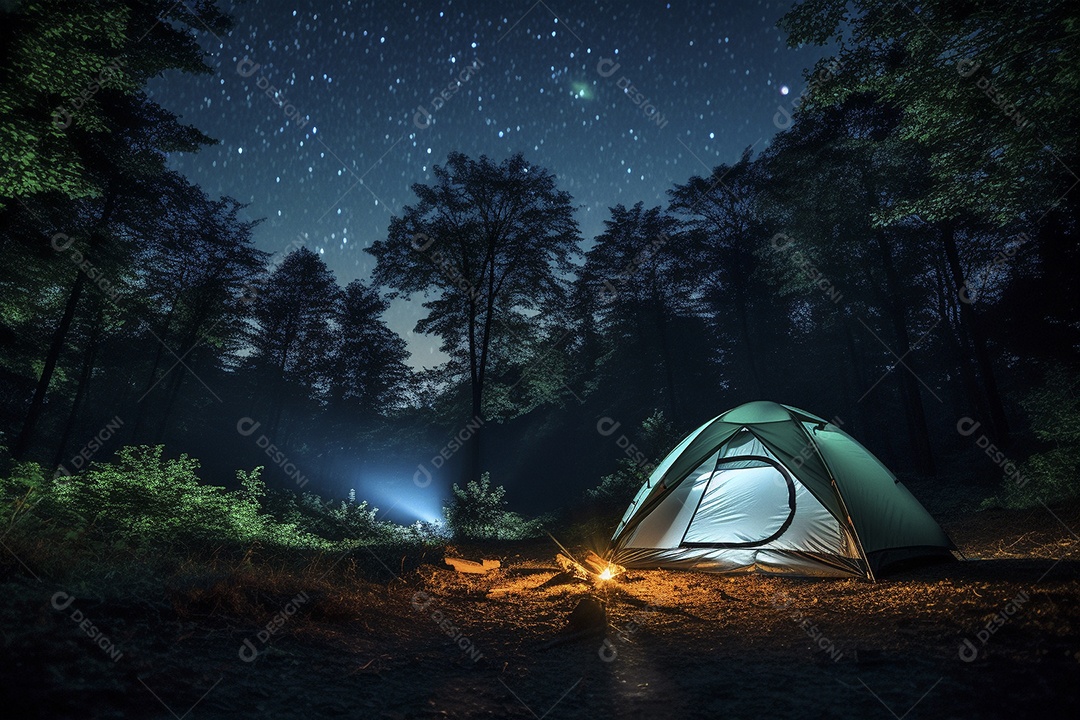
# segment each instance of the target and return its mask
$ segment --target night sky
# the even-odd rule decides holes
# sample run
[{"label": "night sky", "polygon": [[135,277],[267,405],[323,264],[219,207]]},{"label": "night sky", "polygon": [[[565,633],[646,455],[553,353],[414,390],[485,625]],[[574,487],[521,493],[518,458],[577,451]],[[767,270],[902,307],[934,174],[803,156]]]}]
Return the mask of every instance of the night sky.
[{"label": "night sky", "polygon": [[[433,180],[431,170],[453,151],[501,160],[516,152],[556,173],[560,188],[573,194],[586,244],[599,232],[612,204],[666,205],[670,185],[735,160],[746,147],[762,150],[777,130],[773,120],[779,106],[789,109],[803,87],[802,73],[822,55],[820,48],[789,49],[775,23],[792,1],[719,3],[677,2],[590,3],[471,0],[467,2],[292,2],[256,0],[222,6],[237,19],[229,36],[201,35],[213,76],[170,75],[151,84],[152,95],[166,107],[221,142],[194,155],[175,155],[172,165],[213,195],[230,195],[249,204],[248,217],[267,219],[256,231],[257,246],[271,252],[283,251],[298,238],[321,255],[343,284],[357,277],[368,279],[375,260],[362,249],[385,234],[390,217],[415,200],[410,185]],[[418,302],[398,300],[385,317],[408,340],[414,366],[431,366],[441,361],[437,340],[410,332],[423,311]]]}]

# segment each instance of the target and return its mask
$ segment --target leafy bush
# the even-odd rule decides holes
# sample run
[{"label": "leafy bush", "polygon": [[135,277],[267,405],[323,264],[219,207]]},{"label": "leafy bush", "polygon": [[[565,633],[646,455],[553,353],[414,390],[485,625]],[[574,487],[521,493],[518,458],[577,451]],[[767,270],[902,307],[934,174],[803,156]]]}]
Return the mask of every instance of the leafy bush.
[{"label": "leafy bush", "polygon": [[993,505],[1015,508],[1031,507],[1041,502],[1050,503],[1080,497],[1080,396],[1077,392],[1080,375],[1058,365],[1048,371],[1043,385],[1029,394],[1021,404],[1029,414],[1032,431],[1038,439],[1052,445],[1049,449],[1032,455],[1020,466],[1020,482],[1014,477],[1005,477],[999,495],[984,502],[984,506]]},{"label": "leafy bush", "polygon": [[446,526],[439,523],[418,520],[411,525],[402,527],[395,526],[397,532],[402,541],[408,544],[433,545],[439,545],[449,539],[449,532]]},{"label": "leafy bush", "polygon": [[3,525],[0,529],[0,537],[5,536],[21,518],[30,512],[41,497],[46,481],[40,466],[32,462],[14,463],[8,474],[0,479],[0,501],[3,512]]},{"label": "leafy bush", "polygon": [[122,447],[113,463],[95,463],[86,471],[77,475],[46,478],[37,464],[19,463],[0,481],[0,496],[7,530],[32,511],[37,525],[33,532],[49,532],[54,540],[78,538],[93,542],[135,547],[157,547],[260,543],[294,548],[330,549],[362,543],[391,542],[431,536],[431,531],[403,528],[375,520],[376,510],[365,503],[341,502],[336,506],[309,492],[300,497],[285,491],[269,491],[261,477],[261,468],[236,473],[241,488],[233,491],[200,482],[198,461],[183,454],[177,459],[163,459],[163,446]]},{"label": "leafy bush", "polygon": [[645,452],[658,460],[667,453],[682,440],[682,436],[677,432],[673,424],[661,410],[655,410],[652,415],[642,421],[640,436]]},{"label": "leafy bush", "polygon": [[370,507],[366,501],[360,503],[340,501],[336,504],[330,503],[317,494],[305,492],[297,499],[295,495],[288,493],[296,507],[290,516],[299,527],[312,534],[332,540],[352,540],[356,539],[375,540],[381,539],[390,532],[391,523],[376,521],[378,508]]},{"label": "leafy bush", "polygon": [[526,520],[516,513],[505,510],[505,490],[503,486],[491,487],[489,474],[484,472],[479,481],[469,481],[463,489],[455,483],[452,489],[453,495],[448,506],[443,509],[448,528],[456,539],[491,539],[508,540],[535,537],[542,532],[542,519]]},{"label": "leafy bush", "polygon": [[617,463],[616,471],[602,477],[598,486],[584,491],[588,499],[623,508],[630,502],[651,474],[652,465],[642,465],[628,458],[622,458]]},{"label": "leafy bush", "polygon": [[200,462],[185,455],[167,460],[162,446],[139,446],[122,448],[112,463],[95,463],[81,474],[48,478],[36,463],[12,463],[0,479],[0,532],[7,538],[55,548],[71,548],[71,540],[98,557],[114,556],[116,550],[170,554],[175,549],[192,550],[255,545],[314,550],[348,550],[365,544],[419,546],[434,546],[446,542],[450,531],[462,538],[516,539],[535,536],[540,533],[541,519],[528,521],[505,509],[505,488],[491,488],[488,475],[462,489],[454,486],[455,496],[448,511],[449,527],[420,521],[406,527],[377,519],[378,510],[350,495],[349,501],[328,502],[313,493],[298,494],[285,490],[268,490],[261,476],[261,468],[236,473],[240,488],[232,490],[199,481]]},{"label": "leafy bush", "polygon": [[221,487],[202,484],[198,478],[199,462],[183,454],[178,459],[162,459],[163,447],[138,446],[121,448],[114,463],[94,463],[88,471],[69,477],[59,477],[51,481],[48,494],[41,502],[75,531],[117,539],[129,544],[182,544],[194,542],[251,541],[263,536],[264,518],[260,513],[259,498],[264,489],[258,471],[237,473],[244,490],[231,492]]},{"label": "leafy bush", "polygon": [[[587,499],[618,507],[622,509],[630,502],[649,477],[654,467],[653,462],[641,463],[631,458],[620,458],[617,462],[617,469],[612,473],[602,477],[599,486],[585,491]],[[681,439],[676,432],[673,425],[659,409],[642,422],[635,443],[646,457],[651,457],[656,463],[673,448]]]}]

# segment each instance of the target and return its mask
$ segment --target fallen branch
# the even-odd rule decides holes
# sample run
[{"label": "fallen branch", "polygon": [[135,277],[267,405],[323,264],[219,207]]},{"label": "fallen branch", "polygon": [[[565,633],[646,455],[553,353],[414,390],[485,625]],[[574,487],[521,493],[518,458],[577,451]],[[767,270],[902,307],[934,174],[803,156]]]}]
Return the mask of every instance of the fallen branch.
[{"label": "fallen branch", "polygon": [[484,559],[479,563],[459,558],[450,558],[448,557],[444,559],[445,563],[458,572],[476,574],[484,574],[501,566],[501,562],[497,560],[490,560]]}]

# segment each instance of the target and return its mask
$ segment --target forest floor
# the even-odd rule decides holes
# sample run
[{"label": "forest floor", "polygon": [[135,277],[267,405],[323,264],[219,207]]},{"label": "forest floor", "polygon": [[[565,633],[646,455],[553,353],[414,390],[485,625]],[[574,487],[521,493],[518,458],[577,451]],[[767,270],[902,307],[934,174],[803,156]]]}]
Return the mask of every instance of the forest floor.
[{"label": "forest floor", "polygon": [[[930,566],[871,582],[712,575],[692,572],[630,571],[608,582],[547,584],[558,573],[551,540],[456,547],[460,556],[499,559],[503,567],[485,575],[456,574],[436,557],[410,558],[360,550],[345,558],[307,558],[301,566],[262,550],[239,560],[192,563],[160,577],[132,568],[59,583],[40,578],[9,555],[0,566],[0,624],[4,646],[0,663],[0,713],[7,717],[76,718],[359,717],[400,718],[813,717],[892,718],[1078,716],[1080,689],[1080,506],[973,512],[972,499],[909,483],[967,557],[967,561]],[[605,601],[608,633],[547,647],[564,630],[570,611],[587,594]]]}]

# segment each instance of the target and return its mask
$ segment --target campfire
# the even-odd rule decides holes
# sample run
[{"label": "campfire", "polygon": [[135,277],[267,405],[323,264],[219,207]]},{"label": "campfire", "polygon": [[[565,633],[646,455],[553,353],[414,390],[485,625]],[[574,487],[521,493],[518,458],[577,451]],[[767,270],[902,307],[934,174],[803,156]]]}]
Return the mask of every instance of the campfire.
[{"label": "campfire", "polygon": [[580,562],[567,554],[560,553],[556,555],[556,561],[564,572],[582,580],[592,580],[600,582],[611,581],[624,572],[625,568],[600,556],[591,550]]}]

